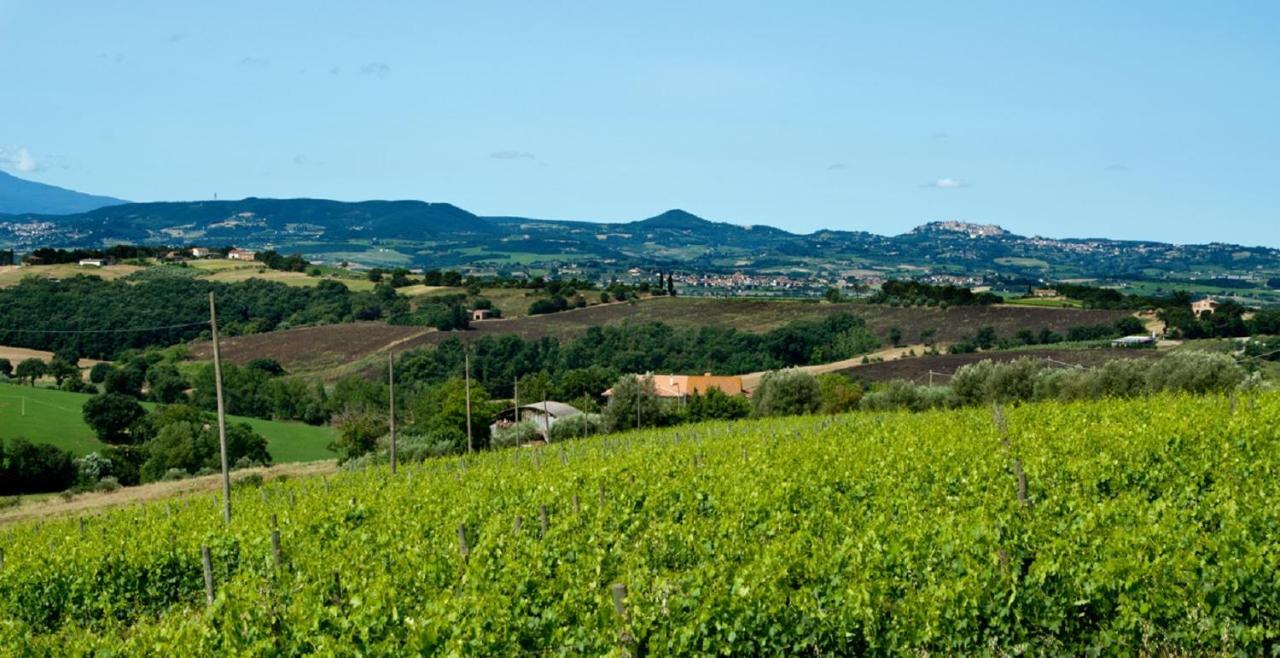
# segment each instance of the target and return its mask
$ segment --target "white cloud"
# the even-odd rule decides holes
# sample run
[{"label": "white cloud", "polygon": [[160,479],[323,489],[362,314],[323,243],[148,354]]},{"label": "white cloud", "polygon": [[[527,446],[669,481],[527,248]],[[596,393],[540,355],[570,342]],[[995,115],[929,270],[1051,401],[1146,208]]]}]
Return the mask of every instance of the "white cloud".
[{"label": "white cloud", "polygon": [[528,152],[516,151],[509,150],[507,151],[500,151],[491,153],[489,158],[501,160],[522,160],[520,159],[536,160],[536,155]]},{"label": "white cloud", "polygon": [[0,146],[0,167],[20,173],[29,173],[37,171],[42,168],[27,147]]},{"label": "white cloud", "polygon": [[948,177],[944,177],[925,184],[924,187],[946,190],[957,189],[969,187],[968,183],[962,180]]}]

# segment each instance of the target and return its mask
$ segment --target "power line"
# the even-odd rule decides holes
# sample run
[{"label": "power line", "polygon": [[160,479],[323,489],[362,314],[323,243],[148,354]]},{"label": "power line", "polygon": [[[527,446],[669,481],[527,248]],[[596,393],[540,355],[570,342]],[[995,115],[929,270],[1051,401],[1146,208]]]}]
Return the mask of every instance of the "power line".
[{"label": "power line", "polygon": [[203,321],[190,323],[161,326],[115,329],[93,329],[71,330],[39,329],[20,329],[0,328],[0,333],[23,333],[46,334],[98,334],[160,331],[199,326],[209,326],[209,321]]}]

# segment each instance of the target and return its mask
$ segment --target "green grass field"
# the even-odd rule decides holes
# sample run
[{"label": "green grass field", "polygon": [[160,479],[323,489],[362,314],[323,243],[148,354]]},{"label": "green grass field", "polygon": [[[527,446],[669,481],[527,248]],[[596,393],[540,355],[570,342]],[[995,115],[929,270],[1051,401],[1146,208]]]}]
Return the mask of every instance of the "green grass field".
[{"label": "green grass field", "polygon": [[1050,308],[1083,308],[1083,303],[1078,300],[1063,298],[1014,298],[1012,299],[1006,299],[1005,303],[1011,305]]},{"label": "green grass field", "polygon": [[[79,456],[105,447],[82,420],[81,407],[90,395],[8,384],[0,384],[0,439],[24,438],[33,442],[53,444]],[[326,448],[333,438],[331,428],[234,416],[228,416],[228,422],[246,422],[267,439],[269,452],[276,463],[308,461],[332,458],[334,454]],[[153,404],[143,403],[150,409]]]}]

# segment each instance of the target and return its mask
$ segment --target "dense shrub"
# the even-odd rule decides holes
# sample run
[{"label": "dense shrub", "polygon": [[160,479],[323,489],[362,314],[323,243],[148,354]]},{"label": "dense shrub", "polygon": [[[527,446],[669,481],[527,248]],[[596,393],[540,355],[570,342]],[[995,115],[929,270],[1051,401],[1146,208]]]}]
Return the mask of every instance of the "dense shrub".
[{"label": "dense shrub", "polygon": [[75,483],[78,472],[72,454],[53,445],[43,444],[34,444],[22,438],[14,438],[5,445],[0,441],[0,495],[61,491],[69,488]]},{"label": "dense shrub", "polygon": [[820,386],[816,378],[808,372],[797,369],[766,372],[752,398],[753,412],[754,416],[778,416],[808,414],[816,412],[821,404]]}]

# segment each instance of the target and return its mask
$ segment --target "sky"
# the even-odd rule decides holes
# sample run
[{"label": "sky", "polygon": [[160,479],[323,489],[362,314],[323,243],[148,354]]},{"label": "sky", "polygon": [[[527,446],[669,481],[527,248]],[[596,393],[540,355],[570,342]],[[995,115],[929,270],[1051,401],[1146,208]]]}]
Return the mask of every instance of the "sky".
[{"label": "sky", "polygon": [[479,214],[625,222],[679,207],[709,219],[806,232],[826,228],[896,234],[935,219],[995,223],[1022,234],[1280,245],[1280,2],[767,2],[705,0],[698,2],[200,2],[0,0],[0,169],[32,180],[139,201],[258,197],[384,198],[449,202]]}]

